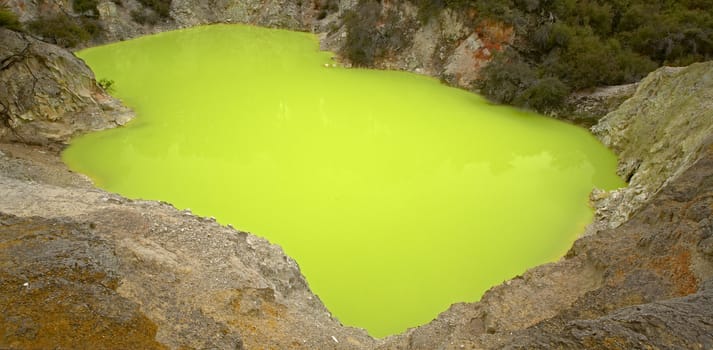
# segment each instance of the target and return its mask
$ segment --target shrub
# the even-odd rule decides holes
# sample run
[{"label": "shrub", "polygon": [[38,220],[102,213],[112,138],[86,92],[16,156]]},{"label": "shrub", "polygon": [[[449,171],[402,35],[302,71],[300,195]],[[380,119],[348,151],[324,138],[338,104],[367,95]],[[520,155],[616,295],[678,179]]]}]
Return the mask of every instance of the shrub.
[{"label": "shrub", "polygon": [[515,105],[543,112],[556,111],[562,106],[566,98],[571,92],[569,87],[557,78],[553,77],[547,77],[536,81],[515,98],[512,102]]},{"label": "shrub", "polygon": [[557,59],[553,59],[551,65],[544,61],[541,68],[549,74],[558,77],[573,88],[578,89],[602,85],[611,85],[634,82],[642,77],[647,73],[656,68],[656,64],[647,58],[635,53],[630,50],[622,48],[618,41],[614,39],[603,41],[589,31],[581,30],[571,39],[569,44],[559,52],[553,52],[552,55],[558,55]]},{"label": "shrub", "polygon": [[521,56],[511,49],[509,49],[501,53],[497,54],[489,64],[481,70],[481,79],[478,85],[480,92],[495,102],[508,104],[512,103],[516,100],[521,101],[520,94],[534,84],[538,78],[537,73],[532,66],[525,62]]},{"label": "shrub", "polygon": [[92,36],[85,28],[70,18],[63,15],[59,15],[49,18],[44,18],[34,21],[28,23],[29,30],[35,34],[60,46],[67,47],[73,47],[82,42],[90,40]]},{"label": "shrub", "polygon": [[[482,71],[478,87],[484,95],[497,102],[512,103],[539,110],[556,108],[567,91],[597,86],[635,82],[660,65],[686,65],[694,62],[713,59],[713,0],[441,0],[410,0],[418,9],[418,19],[423,25],[447,8],[460,13],[473,8],[480,19],[494,19],[513,26],[517,37],[526,39],[515,43],[515,47],[504,54],[498,55]],[[372,49],[363,51],[378,53],[378,40],[374,48],[366,44],[376,35],[365,35],[364,42],[356,47]],[[369,64],[368,55],[365,55],[365,64]]]},{"label": "shrub", "polygon": [[142,5],[154,11],[156,14],[162,18],[169,18],[170,14],[171,0],[138,0]]},{"label": "shrub", "polygon": [[0,4],[0,27],[3,27],[15,30],[22,30],[16,14],[6,7]]},{"label": "shrub", "polygon": [[97,11],[98,0],[73,0],[72,3],[73,9],[76,13],[85,14],[91,17],[95,17],[98,16],[98,9]]},{"label": "shrub", "polygon": [[113,86],[115,82],[112,80],[104,78],[97,80],[97,85],[107,92],[111,92],[113,90]]},{"label": "shrub", "polygon": [[89,34],[91,38],[95,38],[101,34],[104,30],[100,23],[98,19],[85,17],[79,18],[79,22],[82,28]]}]

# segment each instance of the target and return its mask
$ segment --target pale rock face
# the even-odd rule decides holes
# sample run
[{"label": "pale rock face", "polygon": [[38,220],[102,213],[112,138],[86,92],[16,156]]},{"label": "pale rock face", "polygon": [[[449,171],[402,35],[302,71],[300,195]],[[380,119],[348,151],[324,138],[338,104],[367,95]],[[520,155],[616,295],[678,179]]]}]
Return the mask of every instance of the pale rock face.
[{"label": "pale rock face", "polygon": [[23,34],[0,28],[0,81],[4,81],[0,88],[0,141],[17,141],[35,144],[66,143],[71,137],[82,133],[114,127],[124,124],[133,118],[133,113],[97,86],[93,73],[85,64],[71,53],[58,47],[42,42]]},{"label": "pale rock face", "polygon": [[495,22],[484,21],[479,27],[457,46],[448,59],[444,71],[444,75],[453,77],[452,82],[461,87],[470,88],[474,88],[474,83],[479,77],[480,70],[489,63],[495,53],[500,51],[514,40],[514,33],[512,28]]},{"label": "pale rock face", "polygon": [[601,141],[620,156],[618,174],[630,183],[630,187],[617,191],[614,195],[607,197],[610,203],[600,205],[608,212],[608,222],[610,227],[617,227],[630,218],[650,198],[672,179],[676,178],[696,161],[713,134],[713,62],[694,64],[684,68],[663,67],[653,72],[639,83],[636,93],[618,108],[605,116],[592,130]]},{"label": "pale rock face", "polygon": [[304,1],[304,5],[295,1],[286,0],[250,1],[218,0],[198,2],[190,0],[173,0],[171,15],[180,27],[192,26],[209,23],[241,23],[254,24],[269,27],[275,27],[298,30],[304,30],[303,12],[309,9],[306,5],[310,1]]}]

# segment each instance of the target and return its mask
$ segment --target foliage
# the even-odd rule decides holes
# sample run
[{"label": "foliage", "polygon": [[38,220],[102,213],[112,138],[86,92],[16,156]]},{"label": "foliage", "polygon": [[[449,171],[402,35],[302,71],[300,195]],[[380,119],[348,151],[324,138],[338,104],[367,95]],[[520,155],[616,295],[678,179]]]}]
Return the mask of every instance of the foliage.
[{"label": "foliage", "polygon": [[104,78],[97,80],[97,85],[107,92],[111,92],[113,90],[113,86],[115,82],[112,80]]},{"label": "foliage", "polygon": [[22,30],[16,14],[9,9],[0,2],[0,27],[3,27],[15,30]]},{"label": "foliage", "polygon": [[684,65],[713,58],[713,0],[446,0],[410,0],[419,8],[419,20],[423,23],[433,18],[445,7],[460,11],[470,8],[475,9],[481,18],[497,19],[513,26],[519,37],[526,38],[525,43],[516,43],[517,51],[497,56],[483,72],[483,79],[479,85],[482,93],[496,101],[515,104],[541,110],[557,105],[556,96],[567,97],[562,92],[599,86],[634,82],[660,65]]},{"label": "foliage", "polygon": [[490,64],[482,69],[481,73],[484,78],[480,82],[480,88],[482,93],[496,102],[502,103],[511,104],[515,101],[522,101],[521,95],[523,91],[531,87],[538,78],[537,72],[514,50],[508,49],[494,57]]},{"label": "foliage", "polygon": [[44,38],[44,39],[64,47],[73,47],[92,38],[92,34],[76,21],[64,15],[57,15],[56,17],[44,18],[34,21],[28,23],[28,28],[31,32]]},{"label": "foliage", "polygon": [[570,93],[570,88],[556,77],[546,77],[537,80],[521,93],[512,103],[516,105],[544,112],[554,111],[560,108],[564,100]]},{"label": "foliage", "polygon": [[138,0],[143,6],[153,10],[156,14],[162,18],[169,18],[170,14],[171,0]]},{"label": "foliage", "polygon": [[95,17],[98,16],[98,9],[97,11],[98,0],[73,0],[72,2],[73,10],[78,13],[83,14],[87,14],[91,17]]}]

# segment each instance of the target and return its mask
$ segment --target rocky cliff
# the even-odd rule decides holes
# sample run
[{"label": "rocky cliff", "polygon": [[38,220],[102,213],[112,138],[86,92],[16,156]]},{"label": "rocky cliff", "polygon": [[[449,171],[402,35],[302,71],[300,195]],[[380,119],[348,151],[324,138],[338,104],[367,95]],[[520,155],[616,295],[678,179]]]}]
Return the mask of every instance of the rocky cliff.
[{"label": "rocky cliff", "polygon": [[605,144],[619,155],[619,174],[630,183],[627,188],[608,194],[595,194],[595,201],[606,202],[605,215],[610,227],[616,227],[624,222],[644,203],[667,183],[679,177],[701,154],[713,136],[713,70],[710,62],[696,64],[683,68],[666,67],[653,72],[640,83],[634,96],[626,101],[615,111],[607,115],[592,130]]},{"label": "rocky cliff", "polygon": [[0,28],[0,79],[3,83],[0,87],[0,141],[16,141],[32,144],[64,143],[76,134],[123,125],[133,117],[133,113],[98,86],[91,70],[71,53],[58,47],[47,44],[24,34]]},{"label": "rocky cliff", "polygon": [[[713,61],[680,69],[663,68],[653,73],[642,82],[634,96],[605,118],[594,130],[621,155],[620,169],[630,169],[632,187],[599,196],[618,198],[599,212],[599,219],[589,229],[589,234],[579,239],[561,261],[535,268],[487,292],[479,303],[454,305],[431,323],[393,338],[382,349],[460,349],[464,348],[551,349],[591,348],[602,349],[663,348],[709,348],[713,346],[710,299],[713,274],[713,144],[713,110],[709,109]],[[632,159],[639,160],[639,167],[629,168]]]},{"label": "rocky cliff", "polygon": [[[456,86],[471,88],[481,68],[488,63],[492,55],[514,40],[513,28],[495,21],[478,21],[476,12],[461,13],[447,8],[429,19],[419,18],[419,9],[411,1],[385,1],[377,6],[368,18],[358,14],[360,22],[374,22],[369,34],[380,39],[385,50],[372,61],[371,65],[378,68],[408,70],[441,78]],[[97,0],[96,13],[89,14],[103,29],[89,43],[94,45],[106,42],[113,42],[151,33],[211,23],[241,23],[314,32],[321,35],[323,49],[342,53],[345,49],[348,27],[345,23],[344,16],[358,4],[357,0],[313,0],[307,1],[285,0],[244,0],[240,1],[218,0],[207,1],[179,0],[170,0],[170,11],[167,15],[148,22],[138,15],[153,12],[137,0],[123,0],[119,1]],[[72,1],[10,0],[6,3],[17,14],[22,23],[29,23],[39,19],[60,16],[79,17],[83,15],[74,10]]]},{"label": "rocky cliff", "polygon": [[[20,22],[26,24],[36,20],[65,16],[72,18],[85,17],[96,19],[102,30],[89,44],[96,44],[124,40],[146,34],[192,26],[216,23],[239,23],[306,31],[323,31],[327,24],[336,20],[339,12],[353,5],[354,1],[314,0],[305,1],[287,0],[245,0],[239,1],[221,0],[199,1],[188,0],[150,1],[124,0],[104,0],[96,1],[96,8],[84,13],[77,11],[73,5],[77,1],[65,0],[50,1],[40,0],[7,0],[6,4],[19,18]],[[163,2],[169,4],[167,13],[159,14],[147,4]]]},{"label": "rocky cliff", "polygon": [[5,124],[0,145],[0,283],[0,348],[111,348],[439,349],[520,348],[713,348],[711,277],[713,273],[713,149],[711,101],[713,63],[697,64],[684,69],[661,69],[643,80],[632,97],[595,127],[595,132],[621,156],[621,172],[633,184],[627,190],[593,195],[598,208],[598,220],[561,261],[537,267],[487,292],[479,303],[456,303],[429,324],[383,340],[373,340],[362,331],[341,326],[310,291],[295,261],[265,240],[180,211],[164,203],[132,201],[93,188],[84,177],[67,171],[52,148],[28,145],[64,142],[68,136],[95,128],[92,120],[103,120],[102,128],[118,124],[111,111],[94,94],[101,94],[86,66],[66,51],[7,30],[0,34],[2,62],[0,97]]},{"label": "rocky cliff", "polygon": [[[354,2],[340,10],[347,15],[331,24],[323,34],[322,48],[341,53],[347,65],[357,64],[384,69],[406,70],[436,77],[458,87],[472,89],[479,76],[480,69],[488,63],[494,54],[513,42],[515,35],[513,28],[497,21],[480,18],[475,11],[456,11],[448,8],[437,11],[428,17],[424,17],[417,6],[412,1],[387,1],[359,6]],[[351,62],[346,59],[350,56],[362,57],[362,53],[366,57],[360,62]],[[356,40],[348,40],[350,36],[365,36]],[[354,50],[360,51],[355,56]]]}]

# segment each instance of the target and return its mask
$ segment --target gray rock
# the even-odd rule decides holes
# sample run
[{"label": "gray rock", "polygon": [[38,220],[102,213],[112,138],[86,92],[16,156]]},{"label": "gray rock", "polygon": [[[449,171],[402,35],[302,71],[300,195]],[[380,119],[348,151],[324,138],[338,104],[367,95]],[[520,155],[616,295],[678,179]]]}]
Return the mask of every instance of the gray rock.
[{"label": "gray rock", "polygon": [[72,137],[78,134],[119,126],[127,122],[134,116],[132,112],[97,86],[93,73],[83,62],[68,51],[17,32],[0,28],[0,79],[3,83],[0,87],[0,141],[9,141],[36,144],[65,143]]},{"label": "gray rock", "polygon": [[40,148],[0,144],[3,154],[0,158],[0,174],[0,260],[0,306],[4,310],[0,318],[0,348],[80,348],[90,344],[97,348],[232,348],[371,349],[374,342],[364,330],[343,327],[311,292],[295,261],[285,255],[281,248],[253,235],[222,226],[213,221],[193,216],[162,203],[129,200],[95,189],[78,175],[69,173],[60,161],[48,162],[49,157],[57,158]]},{"label": "gray rock", "polygon": [[606,115],[591,131],[619,156],[619,175],[629,183],[629,187],[597,198],[599,211],[604,211],[609,227],[615,227],[623,223],[667,183],[685,171],[699,156],[713,136],[713,62],[694,64],[684,68],[664,67],[653,72],[641,81],[634,96],[627,100],[616,110]]}]

